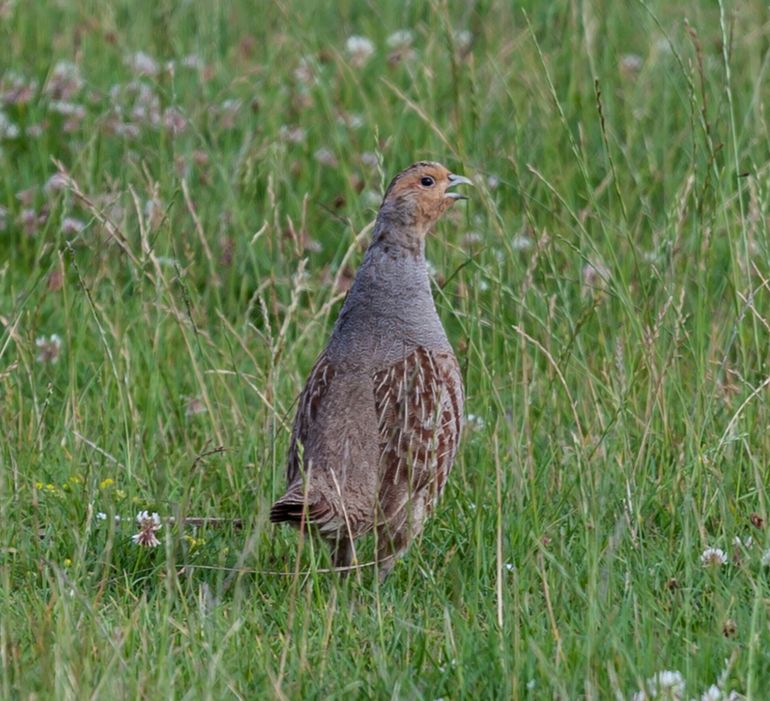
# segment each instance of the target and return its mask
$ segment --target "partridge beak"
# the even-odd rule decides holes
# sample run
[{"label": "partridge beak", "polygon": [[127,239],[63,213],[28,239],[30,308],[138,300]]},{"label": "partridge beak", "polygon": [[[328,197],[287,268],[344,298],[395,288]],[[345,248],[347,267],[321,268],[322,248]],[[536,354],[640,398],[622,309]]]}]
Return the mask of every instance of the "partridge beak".
[{"label": "partridge beak", "polygon": [[[473,182],[466,177],[460,175],[450,174],[448,175],[449,185],[447,186],[447,190],[458,185],[463,184],[473,186]],[[445,197],[454,200],[468,199],[466,196],[459,193],[451,192],[446,192]]]}]

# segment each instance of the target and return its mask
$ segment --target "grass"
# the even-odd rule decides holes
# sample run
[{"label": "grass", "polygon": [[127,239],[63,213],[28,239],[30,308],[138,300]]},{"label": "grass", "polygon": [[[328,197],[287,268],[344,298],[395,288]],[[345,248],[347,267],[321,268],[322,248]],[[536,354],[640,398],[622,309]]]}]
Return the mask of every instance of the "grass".
[{"label": "grass", "polygon": [[[770,441],[768,408],[770,136],[766,119],[769,15],[761,2],[549,2],[403,3],[154,3],[94,2],[3,2],[0,34],[3,99],[0,150],[0,468],[0,695],[4,698],[397,698],[628,699],[662,670],[680,671],[689,700],[714,685],[759,700],[770,693],[770,588],[766,566]],[[441,223],[429,243],[437,304],[464,370],[470,420],[445,497],[423,536],[380,589],[368,568],[344,581],[329,573],[326,551],[266,522],[270,501],[281,492],[293,402],[335,318],[387,177],[425,157],[479,179],[472,200]],[[163,526],[160,548],[142,549],[132,543],[134,514],[145,509],[167,516],[243,519],[243,525]],[[357,34],[374,42],[373,56],[348,54],[345,42]],[[387,47],[386,38],[406,26],[413,30],[412,50]],[[723,549],[727,563],[703,567],[700,556],[708,546]]]}]

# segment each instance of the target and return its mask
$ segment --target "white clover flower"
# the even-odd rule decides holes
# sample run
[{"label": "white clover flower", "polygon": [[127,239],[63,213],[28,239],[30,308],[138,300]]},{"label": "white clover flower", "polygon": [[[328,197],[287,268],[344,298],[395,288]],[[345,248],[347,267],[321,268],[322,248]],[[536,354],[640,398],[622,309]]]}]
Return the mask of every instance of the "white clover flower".
[{"label": "white clover flower", "polygon": [[305,129],[298,127],[291,127],[287,125],[282,125],[279,129],[278,135],[280,139],[289,143],[300,144],[304,142],[307,135]]},{"label": "white clover flower", "polygon": [[638,73],[643,68],[643,60],[638,54],[624,54],[620,60],[620,67],[622,71],[629,73]]},{"label": "white clover flower", "polygon": [[63,173],[58,172],[55,173],[48,179],[43,187],[44,192],[49,195],[66,189],[69,183],[69,177]]},{"label": "white clover flower", "polygon": [[141,75],[155,76],[159,73],[160,67],[156,60],[151,56],[146,53],[139,51],[124,58],[124,64],[136,74]]},{"label": "white clover flower", "polygon": [[412,31],[407,29],[399,30],[391,34],[386,41],[387,46],[391,48],[402,48],[411,46],[414,40],[414,35]]},{"label": "white clover flower", "polygon": [[66,117],[70,117],[79,120],[83,119],[86,115],[86,110],[84,106],[79,104],[61,100],[59,100],[50,102],[49,109],[53,112]]},{"label": "white clover flower", "polygon": [[719,567],[727,563],[727,557],[724,551],[718,548],[709,547],[704,550],[700,557],[701,564],[705,567]]},{"label": "white clover flower", "polygon": [[632,701],[649,701],[652,699],[662,699],[668,701],[679,701],[684,698],[685,688],[685,683],[681,673],[677,671],[663,670],[650,677],[645,683],[643,689],[635,693],[632,697]]},{"label": "white clover flower", "polygon": [[178,108],[174,107],[169,107],[164,110],[162,117],[163,125],[171,134],[176,135],[182,133],[186,128],[188,124],[188,120]]},{"label": "white clover flower", "polygon": [[62,221],[61,228],[62,234],[69,235],[80,233],[85,227],[85,223],[78,219],[70,217],[65,217]]},{"label": "white clover flower", "polygon": [[370,188],[364,190],[361,194],[361,199],[364,205],[365,206],[374,208],[380,206],[382,199],[382,195],[378,192]]},{"label": "white clover flower", "polygon": [[299,60],[297,67],[293,70],[293,75],[296,81],[305,85],[311,85],[316,82],[316,65],[312,58],[302,56]]},{"label": "white clover flower", "polygon": [[20,131],[18,126],[12,122],[10,120],[1,110],[0,112],[0,139],[8,139],[10,140],[18,138]]},{"label": "white clover flower", "polygon": [[582,293],[584,296],[592,292],[600,292],[605,289],[610,279],[611,275],[609,268],[602,262],[598,260],[594,260],[588,262],[582,269]]},{"label": "white clover flower", "polygon": [[719,701],[723,698],[721,689],[716,685],[711,685],[700,697],[700,701]]},{"label": "white clover flower", "polygon": [[196,54],[188,54],[181,59],[180,64],[182,66],[188,68],[201,70],[205,67],[205,63],[201,57]]},{"label": "white clover flower", "polygon": [[38,352],[36,359],[38,363],[45,363],[56,364],[58,360],[61,348],[61,339],[57,334],[53,334],[47,338],[43,336],[36,338],[36,345]]},{"label": "white clover flower", "polygon": [[314,152],[314,159],[320,163],[332,167],[338,167],[338,161],[335,155],[329,148],[321,147]]},{"label": "white clover flower", "polygon": [[465,418],[465,422],[467,426],[473,430],[482,430],[485,426],[485,422],[483,418],[477,415],[473,414],[468,414]]},{"label": "white clover flower", "polygon": [[29,103],[34,97],[37,91],[38,85],[37,81],[32,80],[28,80],[22,75],[13,71],[8,71],[4,74],[2,83],[0,85],[0,102],[12,105],[21,105]]},{"label": "white clover flower", "polygon": [[352,129],[359,129],[365,125],[365,119],[360,113],[346,113],[340,113],[337,118],[337,123],[345,127]]},{"label": "white clover flower", "polygon": [[67,99],[81,90],[84,84],[79,67],[75,64],[69,61],[58,61],[51,72],[48,82],[45,89],[45,93],[60,99]]},{"label": "white clover flower", "polygon": [[207,411],[207,407],[201,399],[197,397],[192,397],[187,400],[185,411],[185,416],[189,418],[190,417],[195,415],[204,413]]},{"label": "white clover flower", "polygon": [[375,52],[375,47],[372,41],[366,37],[353,35],[349,37],[346,42],[345,49],[352,65],[356,68],[362,68],[369,60]]},{"label": "white clover flower", "polygon": [[379,161],[377,155],[372,152],[368,151],[361,154],[361,162],[365,165],[371,168],[377,168]]},{"label": "white clover flower", "polygon": [[108,518],[107,517],[106,513],[102,512],[98,512],[95,514],[95,518],[100,521],[104,521]]},{"label": "white clover flower", "polygon": [[473,36],[471,32],[467,30],[459,30],[454,33],[454,40],[457,46],[460,50],[464,52],[468,50],[471,45],[473,40]]},{"label": "white clover flower", "polygon": [[514,251],[523,251],[528,249],[532,247],[533,243],[532,239],[525,235],[518,235],[513,237],[511,241],[511,246]]},{"label": "white clover flower", "polygon": [[467,247],[473,247],[479,245],[483,242],[484,238],[480,232],[474,231],[469,231],[463,238],[463,244]]},{"label": "white clover flower", "polygon": [[138,533],[132,536],[132,541],[137,545],[144,547],[156,547],[161,544],[155,533],[163,527],[158,514],[154,512],[150,515],[146,510],[138,513],[136,519],[140,529]]}]

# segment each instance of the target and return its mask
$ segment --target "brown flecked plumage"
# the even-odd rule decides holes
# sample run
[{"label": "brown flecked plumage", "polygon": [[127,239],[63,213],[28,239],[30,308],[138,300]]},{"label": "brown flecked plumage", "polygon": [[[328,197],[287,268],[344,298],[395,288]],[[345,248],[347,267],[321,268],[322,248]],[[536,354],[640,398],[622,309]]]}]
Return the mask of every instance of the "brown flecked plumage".
[{"label": "brown flecked plumage", "polygon": [[371,243],[342,309],[329,342],[315,364],[300,396],[289,448],[286,493],[271,507],[271,521],[313,526],[331,545],[337,567],[351,565],[354,539],[373,530],[377,539],[377,560],[382,580],[421,529],[442,491],[455,457],[463,420],[463,386],[460,370],[435,308],[424,254],[425,238],[436,221],[453,202],[464,197],[450,190],[454,185],[471,183],[467,178],[454,175],[439,163],[419,162],[394,177],[380,207]]}]

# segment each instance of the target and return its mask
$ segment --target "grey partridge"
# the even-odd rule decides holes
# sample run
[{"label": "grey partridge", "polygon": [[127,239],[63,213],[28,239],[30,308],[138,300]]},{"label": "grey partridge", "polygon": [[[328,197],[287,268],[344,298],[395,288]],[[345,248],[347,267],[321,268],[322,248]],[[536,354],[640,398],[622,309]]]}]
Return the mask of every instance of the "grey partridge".
[{"label": "grey partridge", "polygon": [[455,175],[436,162],[418,162],[396,176],[387,189],[375,223],[372,240],[345,301],[328,344],[318,358],[300,395],[289,448],[286,493],[271,506],[270,521],[310,526],[331,544],[335,566],[346,569],[353,559],[353,540],[373,530],[376,537],[376,559],[382,581],[420,531],[442,492],[456,455],[463,422],[464,389],[459,366],[435,308],[425,256],[425,239],[435,222],[456,200],[466,198],[450,188],[471,183],[466,177]]}]

